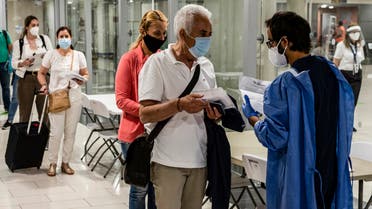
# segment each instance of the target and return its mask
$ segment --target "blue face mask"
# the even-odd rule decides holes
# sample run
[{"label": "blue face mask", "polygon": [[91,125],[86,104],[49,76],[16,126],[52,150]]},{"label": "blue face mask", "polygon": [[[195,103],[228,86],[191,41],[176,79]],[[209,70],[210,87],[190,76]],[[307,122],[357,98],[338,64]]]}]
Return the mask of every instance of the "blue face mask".
[{"label": "blue face mask", "polygon": [[190,36],[192,38],[195,40],[195,44],[193,47],[189,48],[189,52],[196,58],[206,55],[210,47],[211,41],[211,37],[198,37],[194,38]]},{"label": "blue face mask", "polygon": [[63,49],[68,49],[70,47],[71,43],[71,39],[69,38],[60,38],[62,39],[58,39],[58,45]]}]

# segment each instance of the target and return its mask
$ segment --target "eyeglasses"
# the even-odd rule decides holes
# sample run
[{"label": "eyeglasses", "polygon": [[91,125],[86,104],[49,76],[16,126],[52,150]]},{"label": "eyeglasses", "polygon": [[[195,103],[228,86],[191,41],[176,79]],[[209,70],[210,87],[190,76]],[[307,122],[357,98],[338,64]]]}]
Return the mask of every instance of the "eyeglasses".
[{"label": "eyeglasses", "polygon": [[272,48],[272,47],[275,42],[274,40],[269,40],[265,42],[267,46],[269,49]]}]

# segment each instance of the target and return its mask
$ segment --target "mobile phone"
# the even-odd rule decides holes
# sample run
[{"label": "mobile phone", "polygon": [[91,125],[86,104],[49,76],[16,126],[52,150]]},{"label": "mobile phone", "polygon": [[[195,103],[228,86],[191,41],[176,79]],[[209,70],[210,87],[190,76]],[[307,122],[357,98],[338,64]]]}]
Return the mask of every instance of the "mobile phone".
[{"label": "mobile phone", "polygon": [[225,113],[224,108],[224,106],[221,102],[217,101],[210,101],[209,103],[212,108],[217,108],[218,112],[222,115],[226,114]]}]

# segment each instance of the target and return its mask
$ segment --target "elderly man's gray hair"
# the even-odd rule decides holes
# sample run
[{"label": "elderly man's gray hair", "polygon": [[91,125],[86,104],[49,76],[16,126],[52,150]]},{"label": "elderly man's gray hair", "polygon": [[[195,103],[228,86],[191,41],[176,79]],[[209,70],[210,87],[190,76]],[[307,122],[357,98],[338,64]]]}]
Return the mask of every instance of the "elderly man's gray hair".
[{"label": "elderly man's gray hair", "polygon": [[190,34],[192,25],[194,20],[194,16],[199,15],[203,16],[208,18],[211,23],[211,18],[212,14],[209,10],[202,6],[194,4],[189,4],[183,7],[176,13],[174,21],[174,31],[177,38],[178,40],[180,30],[183,29],[188,33],[186,34]]}]

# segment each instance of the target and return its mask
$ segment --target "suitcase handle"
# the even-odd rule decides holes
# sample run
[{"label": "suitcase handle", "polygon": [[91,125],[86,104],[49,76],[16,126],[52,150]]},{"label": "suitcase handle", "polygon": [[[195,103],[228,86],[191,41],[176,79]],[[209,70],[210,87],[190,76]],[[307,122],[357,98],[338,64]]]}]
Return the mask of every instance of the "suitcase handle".
[{"label": "suitcase handle", "polygon": [[[34,112],[34,107],[36,104],[36,100],[38,93],[41,93],[38,91],[36,91],[34,95],[33,102],[30,115],[27,128],[27,135],[29,135],[29,133],[31,125],[32,119]],[[44,118],[46,108],[47,98],[48,100],[48,95],[46,95],[44,101],[42,113],[41,117],[39,121],[38,134],[40,133],[42,125],[42,122]]]}]

